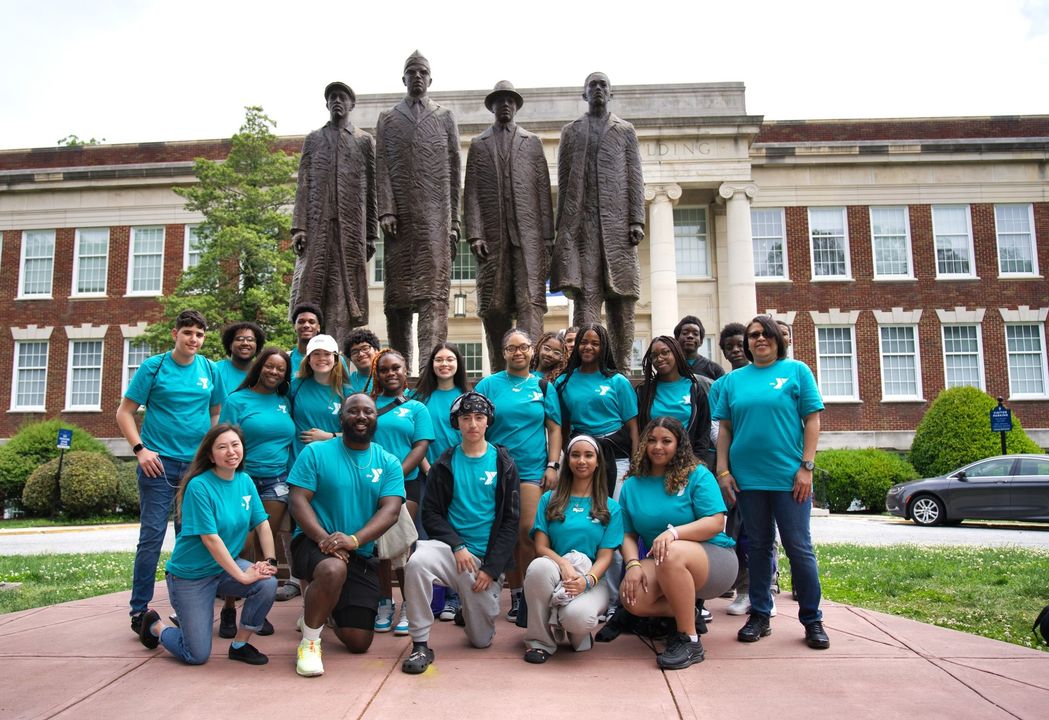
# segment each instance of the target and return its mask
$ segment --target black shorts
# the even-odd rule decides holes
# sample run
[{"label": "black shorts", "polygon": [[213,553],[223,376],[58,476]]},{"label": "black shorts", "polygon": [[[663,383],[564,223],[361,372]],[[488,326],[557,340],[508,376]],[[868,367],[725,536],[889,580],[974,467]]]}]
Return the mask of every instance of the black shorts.
[{"label": "black shorts", "polygon": [[405,491],[405,500],[414,502],[418,505],[420,503],[421,495],[421,482],[422,473],[414,480],[404,481]]},{"label": "black shorts", "polygon": [[[336,605],[331,614],[337,627],[372,630],[380,598],[380,592],[378,580],[378,560],[374,558],[362,558],[352,554],[347,567],[347,577]],[[291,542],[292,560],[292,572],[297,577],[312,581],[315,568],[319,563],[333,557],[320,551],[316,543],[304,535],[300,535]]]}]

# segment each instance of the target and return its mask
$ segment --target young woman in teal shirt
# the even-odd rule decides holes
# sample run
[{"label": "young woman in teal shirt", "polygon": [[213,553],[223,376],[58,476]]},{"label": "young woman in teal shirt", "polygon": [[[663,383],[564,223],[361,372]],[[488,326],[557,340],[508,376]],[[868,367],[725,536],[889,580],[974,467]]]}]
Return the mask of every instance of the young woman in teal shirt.
[{"label": "young woman in teal shirt", "polygon": [[711,448],[711,420],[706,387],[698,380],[687,360],[683,349],[673,337],[663,335],[656,338],[651,342],[642,362],[644,380],[637,388],[639,428],[646,426],[650,420],[660,417],[672,417],[680,421],[686,429],[694,453],[699,460],[707,462]]},{"label": "young woman in teal shirt", "polygon": [[292,454],[296,457],[307,443],[335,438],[340,431],[339,410],[343,401],[351,392],[339,355],[337,342],[329,335],[315,335],[308,342],[306,356],[298,375],[292,380],[289,394],[292,401],[293,418],[296,426],[296,436]]}]

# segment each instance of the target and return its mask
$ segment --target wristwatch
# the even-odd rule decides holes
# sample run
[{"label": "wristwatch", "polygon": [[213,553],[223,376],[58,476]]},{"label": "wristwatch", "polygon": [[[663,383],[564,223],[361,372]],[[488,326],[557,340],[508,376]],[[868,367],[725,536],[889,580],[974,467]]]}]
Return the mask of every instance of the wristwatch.
[{"label": "wristwatch", "polygon": [[144,444],[140,442],[133,446],[132,450],[133,454],[137,455],[140,451],[144,449]]},{"label": "wristwatch", "polygon": [[549,462],[546,467],[553,470],[558,471],[560,468],[560,462]]},{"label": "wristwatch", "polygon": [[265,562],[267,562],[270,566],[275,567],[279,566],[278,565],[276,558],[270,557],[266,558],[265,557]]},{"label": "wristwatch", "polygon": [[801,467],[809,471],[813,471],[815,467],[814,461],[806,460],[802,462]]}]

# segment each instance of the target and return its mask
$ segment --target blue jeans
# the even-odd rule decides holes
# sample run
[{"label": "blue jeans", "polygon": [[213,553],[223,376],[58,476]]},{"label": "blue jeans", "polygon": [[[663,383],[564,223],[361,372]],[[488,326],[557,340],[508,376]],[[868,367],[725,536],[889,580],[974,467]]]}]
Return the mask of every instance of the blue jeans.
[{"label": "blue jeans", "polygon": [[[206,662],[211,652],[215,602],[216,596],[245,598],[240,618],[240,628],[253,631],[260,629],[274,601],[277,587],[277,578],[271,576],[248,585],[243,584],[233,579],[225,570],[219,574],[198,579],[185,579],[167,573],[166,578],[170,601],[178,616],[179,627],[166,627],[159,640],[169,652],[189,664],[198,665]],[[247,561],[239,558],[235,562],[244,570],[252,564]]]},{"label": "blue jeans", "polygon": [[130,603],[131,615],[145,611],[153,597],[156,580],[156,571],[175,495],[183,475],[188,468],[188,463],[161,456],[164,473],[162,477],[152,478],[144,475],[140,465],[137,471],[138,485],[140,497],[140,531],[134,564],[132,593]]},{"label": "blue jeans", "polygon": [[772,609],[771,582],[775,559],[775,533],[777,524],[785,552],[790,563],[793,587],[797,593],[799,605],[799,621],[804,625],[823,619],[819,608],[821,593],[817,562],[812,546],[810,534],[811,499],[801,504],[794,500],[791,491],[740,491],[738,498],[744,526],[749,537],[748,568],[750,579],[749,595],[752,613],[769,617]]}]

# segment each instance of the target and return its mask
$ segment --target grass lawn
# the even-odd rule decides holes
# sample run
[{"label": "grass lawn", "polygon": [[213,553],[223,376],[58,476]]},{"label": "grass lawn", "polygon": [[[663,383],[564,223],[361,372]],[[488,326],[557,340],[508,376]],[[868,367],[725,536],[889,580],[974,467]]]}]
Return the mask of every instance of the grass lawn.
[{"label": "grass lawn", "polygon": [[6,530],[28,528],[62,526],[83,526],[132,523],[137,525],[140,516],[132,514],[110,514],[102,516],[93,516],[85,518],[42,518],[38,517],[26,518],[20,518],[0,520],[0,530]]},{"label": "grass lawn", "polygon": [[[843,544],[816,545],[823,593],[828,599],[1045,651],[1049,651],[1031,632],[1031,626],[1043,606],[1049,603],[1049,551],[1012,548],[925,547],[909,545],[874,547]],[[781,553],[780,564],[784,591],[790,591],[789,563]]]}]

